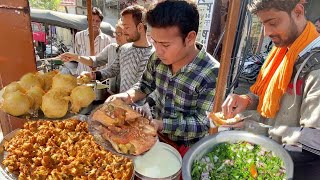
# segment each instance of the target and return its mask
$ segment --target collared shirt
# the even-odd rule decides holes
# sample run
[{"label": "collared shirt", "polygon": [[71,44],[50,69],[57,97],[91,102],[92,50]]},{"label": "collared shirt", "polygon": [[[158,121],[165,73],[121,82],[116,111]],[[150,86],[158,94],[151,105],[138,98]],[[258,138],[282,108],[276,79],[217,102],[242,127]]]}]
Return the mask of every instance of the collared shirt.
[{"label": "collared shirt", "polygon": [[[150,57],[154,52],[155,50],[153,46],[152,45],[147,47],[138,47],[136,46],[132,43],[127,43],[120,47],[119,51],[119,55],[117,59],[112,62],[108,67],[98,71],[102,72],[101,73],[103,79],[114,77],[119,74],[121,79],[120,82],[120,92],[123,92],[129,89],[136,83],[139,81],[142,75],[148,61]],[[99,61],[99,59],[96,59],[96,61]]]},{"label": "collared shirt", "polygon": [[299,53],[299,57],[301,57],[312,49],[316,47],[320,47],[320,36],[314,40],[304,49]]},{"label": "collared shirt", "polygon": [[[84,56],[90,56],[90,49],[89,30],[87,29],[76,33],[75,37],[74,52],[79,55]],[[100,29],[99,35],[95,38],[94,43],[94,51],[95,55],[102,51],[107,45],[111,43],[111,37],[101,32],[101,30]],[[91,71],[91,68],[81,63],[78,63],[77,74],[79,75],[84,71]]]},{"label": "collared shirt", "polygon": [[155,111],[157,119],[162,119],[164,126],[162,133],[166,134],[171,140],[187,145],[193,144],[202,137],[208,134],[209,124],[209,119],[207,118],[206,111],[212,111],[215,93],[216,81],[218,74],[219,64],[201,45],[197,45],[198,49],[202,49],[200,51],[193,61],[180,69],[176,74],[172,74],[171,67],[162,63],[154,54],[147,64],[147,68],[142,77],[142,78],[133,88],[146,94],[149,94],[155,90],[156,104]]}]

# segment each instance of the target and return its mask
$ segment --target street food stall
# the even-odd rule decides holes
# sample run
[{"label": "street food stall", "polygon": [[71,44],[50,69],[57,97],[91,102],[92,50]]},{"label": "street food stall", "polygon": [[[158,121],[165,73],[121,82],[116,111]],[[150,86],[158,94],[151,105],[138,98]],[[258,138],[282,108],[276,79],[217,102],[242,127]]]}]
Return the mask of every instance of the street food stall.
[{"label": "street food stall", "polygon": [[[0,114],[2,133],[0,153],[1,164],[0,166],[1,178],[12,179],[41,179],[45,178],[61,179],[76,178],[81,179],[85,177],[92,179],[131,179],[135,176],[139,179],[145,179],[149,177],[177,179],[181,176],[181,167],[182,159],[177,150],[166,144],[158,142],[157,133],[153,126],[149,125],[151,121],[125,104],[108,104],[99,106],[88,116],[83,115],[79,112],[96,100],[96,94],[90,84],[82,84],[84,79],[77,79],[73,76],[60,74],[56,71],[44,72],[37,72],[35,64],[35,57],[32,40],[31,21],[44,21],[44,17],[40,18],[40,10],[31,10],[31,17],[27,0],[14,1],[6,1],[0,7],[1,14],[0,19],[7,28],[1,29],[2,39],[10,39],[10,46],[1,43],[1,49],[7,50],[1,54],[1,72],[0,76],[1,88],[0,94],[1,100],[1,110]],[[91,4],[89,0],[88,7],[89,32],[92,32],[91,18]],[[91,52],[93,52],[93,36],[90,37]],[[150,161],[150,157],[159,157],[156,161]],[[8,53],[15,52],[18,48],[20,53]],[[159,172],[159,165],[163,168]],[[48,11],[46,16],[51,16]],[[167,162],[171,162],[169,168]],[[170,159],[161,158],[166,157]]]},{"label": "street food stall", "polygon": [[[271,166],[276,165],[276,171],[263,177],[268,178],[278,176],[282,179],[291,179],[293,174],[293,164],[290,157],[281,146],[263,137],[244,132],[229,132],[217,133],[217,127],[211,126],[210,135],[201,140],[182,158],[174,143],[157,133],[156,129],[151,125],[147,115],[120,101],[101,104],[88,114],[84,115],[78,112],[90,105],[96,98],[96,94],[88,83],[83,79],[77,79],[70,75],[63,75],[55,71],[41,73],[36,71],[35,58],[32,41],[30,9],[26,0],[19,0],[15,1],[5,0],[4,5],[0,6],[0,19],[7,28],[0,29],[0,37],[6,39],[10,38],[10,47],[0,42],[0,49],[6,50],[0,57],[0,93],[2,109],[0,115],[2,132],[5,137],[0,144],[0,171],[6,179],[51,179],[158,179],[209,179],[209,173],[205,177],[197,172],[201,168],[207,169],[211,166],[224,166],[219,160],[222,151],[236,156],[238,152],[246,159],[247,164],[241,164],[246,169],[240,169],[242,175],[238,177],[254,178],[258,176],[257,172],[269,171]],[[229,12],[224,40],[215,100],[214,113],[218,112],[225,97],[232,51],[240,7],[240,1],[230,1]],[[89,32],[92,32],[91,1],[88,0],[88,22]],[[262,160],[258,167],[254,165],[252,158],[258,156]],[[89,33],[90,39],[91,54],[93,54],[93,33]],[[227,173],[234,173],[236,172],[217,172],[222,178]],[[226,164],[239,163],[229,159]],[[247,153],[254,149],[254,154]],[[19,49],[19,53],[12,53]]]},{"label": "street food stall", "polygon": [[[62,27],[66,28],[75,29],[79,31],[84,30],[88,28],[88,25],[87,16],[83,15],[71,14],[60,12],[48,10],[30,8],[30,13],[31,21],[41,23]],[[101,23],[100,27],[102,32],[110,36],[111,37],[113,37],[114,27],[112,27],[109,23],[105,22],[101,22]]]},{"label": "street food stall", "polygon": [[[0,87],[2,88],[11,82],[17,80],[24,74],[28,72],[36,72],[35,56],[33,48],[33,45],[29,12],[28,2],[23,0],[18,1],[3,1],[1,5],[1,12],[0,19],[2,23],[5,28],[1,28],[0,36],[2,40],[0,46],[1,51],[0,62]],[[0,113],[1,125],[3,135],[7,134],[16,128],[21,126],[24,122],[19,121],[19,118],[11,117],[1,111]],[[16,53],[18,49],[20,53]]]}]

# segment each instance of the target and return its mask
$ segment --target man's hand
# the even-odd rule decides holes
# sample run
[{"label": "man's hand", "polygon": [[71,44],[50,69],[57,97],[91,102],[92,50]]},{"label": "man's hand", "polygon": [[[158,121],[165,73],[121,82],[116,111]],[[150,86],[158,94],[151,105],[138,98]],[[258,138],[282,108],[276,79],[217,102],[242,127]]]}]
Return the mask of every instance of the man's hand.
[{"label": "man's hand", "polygon": [[91,82],[93,80],[95,80],[95,73],[93,72],[83,71],[77,78],[77,82],[80,84],[85,84]]},{"label": "man's hand", "polygon": [[244,123],[246,122],[243,121],[241,121],[235,124],[229,125],[222,125],[219,127],[224,127],[238,129],[243,129],[244,127]]},{"label": "man's hand", "polygon": [[150,124],[156,128],[158,132],[159,131],[162,131],[163,129],[163,121],[155,119],[152,119],[150,123]]},{"label": "man's hand", "polygon": [[89,77],[91,82],[92,79],[93,80],[95,80],[95,72],[91,71],[93,72],[84,71],[79,75],[80,79],[82,77]]},{"label": "man's hand", "polygon": [[250,102],[251,101],[247,100],[249,99],[242,96],[236,94],[232,94],[228,96],[222,105],[222,111],[226,119],[234,117],[237,114],[244,111],[246,109]]},{"label": "man's hand", "polygon": [[62,54],[58,57],[60,57],[62,61],[66,62],[73,61],[78,61],[79,55],[67,52]]},{"label": "man's hand", "polygon": [[121,93],[109,96],[105,102],[108,103],[106,102],[111,102],[117,99],[119,99],[123,101],[128,104],[129,104],[133,103],[131,102],[131,98],[129,97],[128,93],[124,92],[125,93]]}]

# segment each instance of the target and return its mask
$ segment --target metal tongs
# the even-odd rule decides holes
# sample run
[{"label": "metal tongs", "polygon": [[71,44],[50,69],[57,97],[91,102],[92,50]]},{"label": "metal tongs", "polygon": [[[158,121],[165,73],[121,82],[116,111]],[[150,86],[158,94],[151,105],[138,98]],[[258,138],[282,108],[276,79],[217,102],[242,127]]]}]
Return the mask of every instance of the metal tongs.
[{"label": "metal tongs", "polygon": [[134,110],[139,113],[145,118],[151,120],[153,119],[152,116],[151,110],[149,105],[150,104],[146,103],[145,104],[141,106],[135,103],[134,102],[131,106],[133,109]]}]

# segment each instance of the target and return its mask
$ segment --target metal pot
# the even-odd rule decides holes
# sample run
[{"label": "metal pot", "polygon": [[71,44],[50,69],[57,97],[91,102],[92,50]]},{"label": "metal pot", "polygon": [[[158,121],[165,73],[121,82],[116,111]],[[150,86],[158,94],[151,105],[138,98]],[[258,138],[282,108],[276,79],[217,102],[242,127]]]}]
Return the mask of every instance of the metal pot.
[{"label": "metal pot", "polygon": [[224,131],[217,134],[205,137],[195,144],[187,152],[183,159],[182,174],[183,179],[191,179],[191,169],[194,161],[200,159],[207,154],[212,151],[214,147],[221,143],[226,142],[235,143],[241,141],[246,141],[250,143],[256,144],[261,146],[267,150],[274,152],[276,156],[280,157],[284,163],[286,170],[287,179],[293,179],[293,175],[294,169],[293,162],[290,156],[286,150],[282,148],[282,146],[278,144],[274,141],[264,136],[257,135],[243,131]]},{"label": "metal pot", "polygon": [[96,84],[94,88],[94,91],[96,95],[96,99],[94,100],[98,101],[102,100],[103,101],[107,99],[107,98],[110,94],[108,92],[108,86],[104,84]]},{"label": "metal pot", "polygon": [[178,151],[171,146],[167,144],[158,141],[149,151],[142,155],[138,156],[134,159],[134,163],[135,175],[136,179],[147,180],[180,180],[182,160],[181,156]]},{"label": "metal pot", "polygon": [[95,83],[89,83],[85,85],[92,87],[94,91],[96,96],[95,101],[103,101],[107,99],[107,97],[111,94],[108,91],[109,86],[105,84],[99,83],[93,82]]}]

